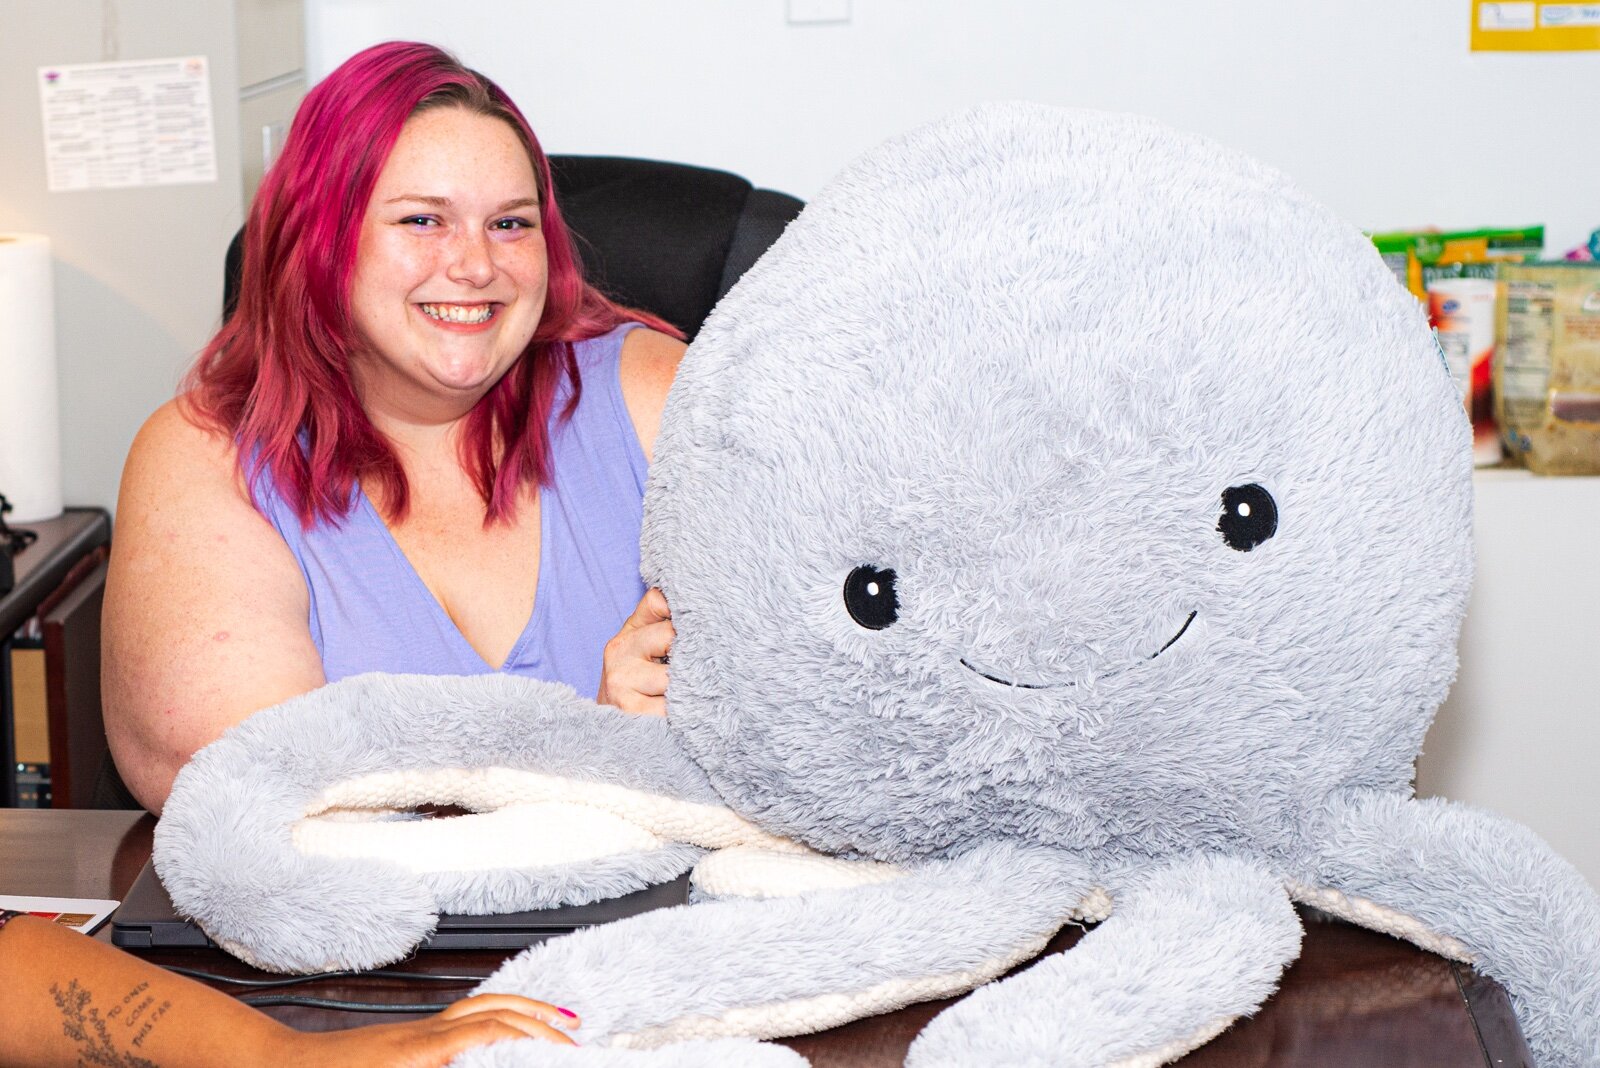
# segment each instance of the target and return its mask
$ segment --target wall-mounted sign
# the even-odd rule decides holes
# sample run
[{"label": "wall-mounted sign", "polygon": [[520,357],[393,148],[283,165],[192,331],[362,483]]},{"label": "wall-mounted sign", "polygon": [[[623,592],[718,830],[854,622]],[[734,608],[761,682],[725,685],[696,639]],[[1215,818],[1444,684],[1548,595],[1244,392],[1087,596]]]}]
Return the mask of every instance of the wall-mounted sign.
[{"label": "wall-mounted sign", "polygon": [[209,78],[205,56],[168,59],[42,67],[38,71],[48,188],[51,192],[209,182],[218,178]]},{"label": "wall-mounted sign", "polygon": [[1476,51],[1581,51],[1600,50],[1600,2],[1545,2],[1541,0],[1518,0],[1514,2],[1495,2],[1491,0],[1472,0],[1471,50]]}]

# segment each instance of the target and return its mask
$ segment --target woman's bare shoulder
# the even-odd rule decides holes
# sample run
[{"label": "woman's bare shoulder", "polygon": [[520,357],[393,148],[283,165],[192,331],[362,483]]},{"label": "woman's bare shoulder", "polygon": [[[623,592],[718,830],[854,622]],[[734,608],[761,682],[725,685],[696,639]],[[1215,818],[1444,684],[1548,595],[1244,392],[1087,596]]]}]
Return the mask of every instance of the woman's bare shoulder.
[{"label": "woman's bare shoulder", "polygon": [[160,467],[175,464],[189,467],[192,474],[196,467],[220,473],[236,467],[237,450],[231,438],[220,429],[206,422],[188,398],[180,396],[165,403],[146,420],[136,435],[130,449],[128,463]]},{"label": "woman's bare shoulder", "polygon": [[184,397],[167,402],[148,418],[134,438],[124,469],[118,502],[118,526],[123,534],[135,537],[139,549],[193,541],[198,536],[238,537],[259,550],[287,552],[271,525],[255,506],[238,465],[238,449],[230,435],[203,420]]},{"label": "woman's bare shoulder", "polygon": [[620,359],[620,376],[624,399],[646,458],[651,457],[665,402],[679,365],[687,347],[684,342],[655,330],[645,328],[631,330],[624,339]]},{"label": "woman's bare shoulder", "polygon": [[[241,572],[259,576],[261,566],[279,572],[287,585],[298,586],[298,573],[286,545],[252,500],[238,465],[238,449],[229,435],[199,419],[185,399],[179,398],[160,407],[141,427],[130,449],[119,491],[117,520],[119,535],[113,557],[151,556],[155,558],[184,557],[186,570],[209,570],[233,559]],[[216,549],[224,544],[233,550],[218,557]]]},{"label": "woman's bare shoulder", "polygon": [[246,486],[238,460],[238,448],[231,434],[204,419],[187,397],[179,396],[160,407],[145,421],[132,442],[125,464],[118,502],[119,515],[130,506],[141,510],[149,504],[170,511],[180,510],[201,513],[195,517],[205,525],[266,526]]},{"label": "woman's bare shoulder", "polygon": [[647,327],[642,326],[629,331],[623,339],[622,352],[625,365],[631,356],[635,361],[666,361],[675,366],[687,347],[687,343],[666,333]]}]

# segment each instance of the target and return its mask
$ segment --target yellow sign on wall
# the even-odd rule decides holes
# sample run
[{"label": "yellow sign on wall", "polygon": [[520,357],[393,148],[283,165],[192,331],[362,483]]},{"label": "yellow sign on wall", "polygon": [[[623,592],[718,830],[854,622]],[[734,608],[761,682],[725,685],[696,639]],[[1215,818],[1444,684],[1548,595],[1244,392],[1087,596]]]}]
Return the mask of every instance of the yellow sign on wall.
[{"label": "yellow sign on wall", "polygon": [[1513,2],[1496,2],[1492,0],[1472,0],[1471,50],[1476,51],[1600,51],[1600,2],[1545,2],[1541,0],[1517,0]]}]

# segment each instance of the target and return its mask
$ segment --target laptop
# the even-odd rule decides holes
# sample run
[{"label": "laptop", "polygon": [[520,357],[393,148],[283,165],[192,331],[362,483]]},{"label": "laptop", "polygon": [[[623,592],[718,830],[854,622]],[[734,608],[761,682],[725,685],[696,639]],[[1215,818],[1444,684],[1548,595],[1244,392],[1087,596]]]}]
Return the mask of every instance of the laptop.
[{"label": "laptop", "polygon": [[[441,915],[435,933],[418,948],[460,950],[516,950],[574,930],[688,902],[689,878],[686,874],[673,881],[654,885],[624,896],[588,904],[486,916]],[[148,860],[112,918],[112,944],[129,949],[176,948],[218,948],[197,925],[179,915],[151,865]]]}]

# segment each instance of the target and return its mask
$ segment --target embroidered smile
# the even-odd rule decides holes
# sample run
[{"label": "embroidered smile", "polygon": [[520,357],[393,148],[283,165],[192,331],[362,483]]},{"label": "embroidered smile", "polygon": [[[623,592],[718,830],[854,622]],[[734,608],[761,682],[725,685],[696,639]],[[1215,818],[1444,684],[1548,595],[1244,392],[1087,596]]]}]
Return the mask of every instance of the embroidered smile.
[{"label": "embroidered smile", "polygon": [[494,315],[498,305],[492,304],[478,304],[425,303],[417,305],[424,314],[436,321],[467,324],[478,324],[486,322]]},{"label": "embroidered smile", "polygon": [[[1049,683],[1028,683],[1009,680],[984,672],[963,658],[959,661],[963,667],[989,681],[1008,687],[1023,689],[1041,689],[1071,687],[1077,684],[1073,682]],[[1191,612],[1176,633],[1145,660],[1153,660],[1175,644],[1184,634],[1197,616],[1197,612]],[[1097,676],[1097,678],[1108,678],[1120,673],[1133,665],[1129,665]]]}]

